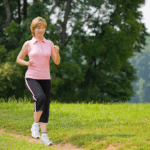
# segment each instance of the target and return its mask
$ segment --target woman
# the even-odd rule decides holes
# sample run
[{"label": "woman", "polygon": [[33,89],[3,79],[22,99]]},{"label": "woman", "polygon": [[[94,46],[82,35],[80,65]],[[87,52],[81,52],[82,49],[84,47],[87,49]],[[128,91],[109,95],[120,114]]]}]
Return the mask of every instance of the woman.
[{"label": "woman", "polygon": [[[41,17],[36,17],[36,18],[32,20],[30,27],[31,32],[33,36],[34,37],[30,40],[25,42],[20,52],[17,57],[17,63],[21,64],[22,65],[28,66],[28,70],[26,71],[25,78],[25,83],[27,88],[31,94],[33,98],[34,102],[34,122],[31,128],[32,136],[34,138],[40,138],[39,129],[39,125],[40,123],[41,133],[41,139],[40,143],[42,143],[46,145],[51,145],[53,144],[49,139],[47,136],[47,126],[49,115],[50,93],[51,95],[51,81],[49,65],[50,55],[56,65],[59,65],[60,61],[59,51],[59,47],[53,44],[53,42],[44,38],[44,34],[46,30],[47,24],[45,20]],[[29,59],[29,61],[25,61],[24,58],[28,53]]]}]

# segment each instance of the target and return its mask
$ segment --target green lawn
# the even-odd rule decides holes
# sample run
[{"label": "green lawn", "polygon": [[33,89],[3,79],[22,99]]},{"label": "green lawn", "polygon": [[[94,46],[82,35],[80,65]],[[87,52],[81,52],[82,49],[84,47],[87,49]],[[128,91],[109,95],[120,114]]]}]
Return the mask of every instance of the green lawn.
[{"label": "green lawn", "polygon": [[48,147],[47,147],[44,145],[39,144],[35,143],[29,143],[27,140],[19,138],[14,137],[9,135],[3,134],[0,133],[0,150],[52,150],[52,148]]},{"label": "green lawn", "polygon": [[[48,134],[51,141],[56,144],[65,143],[72,143],[72,144],[85,149],[98,150],[103,150],[110,145],[116,145],[118,150],[138,149],[139,150],[150,150],[150,104],[83,104],[85,103],[77,104],[66,104],[56,103],[52,102],[50,108],[50,114],[48,126]],[[15,102],[7,102],[9,103],[1,102],[0,105],[0,128],[4,128],[7,132],[19,134],[22,134],[26,136],[31,136],[30,129],[33,122],[33,103],[25,103],[21,102],[19,103]],[[0,135],[0,144],[3,149],[8,146],[2,142],[1,137],[4,141],[12,137],[7,138]],[[27,145],[32,144],[26,141]],[[35,147],[35,143],[31,146]],[[19,142],[24,142],[23,140]],[[36,145],[40,146],[39,144]]]}]

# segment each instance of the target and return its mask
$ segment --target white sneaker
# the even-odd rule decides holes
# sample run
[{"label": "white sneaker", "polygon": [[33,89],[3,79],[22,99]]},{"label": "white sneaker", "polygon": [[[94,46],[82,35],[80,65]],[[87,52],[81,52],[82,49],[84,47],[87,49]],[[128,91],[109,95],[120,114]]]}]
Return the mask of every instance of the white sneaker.
[{"label": "white sneaker", "polygon": [[39,129],[39,125],[35,125],[33,124],[31,128],[32,136],[34,138],[40,138]]},{"label": "white sneaker", "polygon": [[40,145],[41,144],[43,144],[48,146],[53,144],[49,139],[47,136],[47,134],[43,134],[41,137]]}]

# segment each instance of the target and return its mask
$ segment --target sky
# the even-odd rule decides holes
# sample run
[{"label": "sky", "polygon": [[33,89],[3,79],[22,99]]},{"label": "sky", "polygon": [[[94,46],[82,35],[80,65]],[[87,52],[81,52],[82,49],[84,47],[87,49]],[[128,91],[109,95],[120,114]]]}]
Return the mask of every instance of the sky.
[{"label": "sky", "polygon": [[147,30],[150,34],[150,0],[146,0],[145,5],[142,6],[140,10],[143,12],[143,17],[142,22],[146,24],[145,25],[147,29]]}]

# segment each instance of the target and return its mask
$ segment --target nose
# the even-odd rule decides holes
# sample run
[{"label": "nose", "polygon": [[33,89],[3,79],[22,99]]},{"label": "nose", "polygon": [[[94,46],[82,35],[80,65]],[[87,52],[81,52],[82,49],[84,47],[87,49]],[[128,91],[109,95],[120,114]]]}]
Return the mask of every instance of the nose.
[{"label": "nose", "polygon": [[45,30],[44,29],[40,29],[40,32],[44,32]]}]

